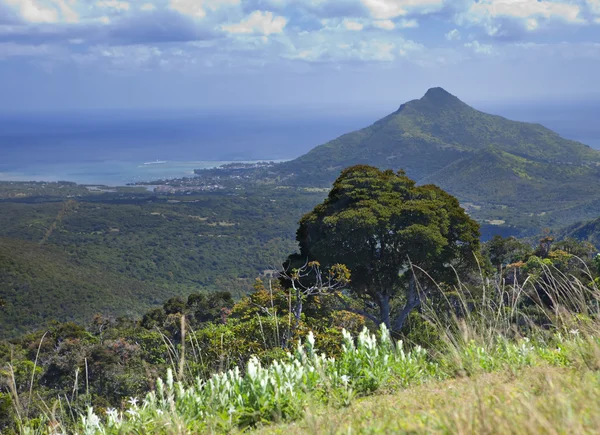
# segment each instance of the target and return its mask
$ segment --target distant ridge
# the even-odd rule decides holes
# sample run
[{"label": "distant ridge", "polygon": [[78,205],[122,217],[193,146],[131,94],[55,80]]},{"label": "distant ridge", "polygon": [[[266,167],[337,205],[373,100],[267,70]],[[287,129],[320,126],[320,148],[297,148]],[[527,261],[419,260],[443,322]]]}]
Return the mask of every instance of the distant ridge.
[{"label": "distant ridge", "polygon": [[363,129],[349,133],[315,148],[297,159],[278,165],[275,170],[286,183],[310,186],[328,186],[343,168],[356,164],[370,164],[381,168],[404,169],[410,177],[423,184],[435,183],[458,197],[468,211],[485,225],[492,223],[488,230],[504,233],[534,231],[542,227],[568,224],[600,215],[600,152],[578,142],[565,139],[542,125],[513,121],[476,110],[442,88],[435,87],[428,90],[423,97],[400,105],[398,110]]}]

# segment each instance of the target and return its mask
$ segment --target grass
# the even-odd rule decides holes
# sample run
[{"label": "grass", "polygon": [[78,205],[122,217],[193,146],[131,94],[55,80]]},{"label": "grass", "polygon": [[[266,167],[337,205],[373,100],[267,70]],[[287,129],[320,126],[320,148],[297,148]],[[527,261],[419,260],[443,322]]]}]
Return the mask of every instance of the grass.
[{"label": "grass", "polygon": [[596,434],[600,425],[600,378],[598,372],[551,367],[533,367],[516,373],[509,371],[495,372],[468,378],[462,378],[430,383],[391,394],[369,397],[358,401],[350,407],[341,409],[324,407],[309,409],[304,419],[296,423],[260,428],[256,433],[273,434],[356,434],[360,433],[379,434],[397,433],[518,434]]},{"label": "grass", "polygon": [[312,337],[285,360],[264,367],[253,358],[243,372],[238,368],[193,382],[175,382],[170,370],[166,381],[158,380],[156,389],[141,400],[131,399],[125,411],[112,409],[97,414],[91,407],[74,426],[64,428],[65,432],[87,434],[151,433],[164,434],[221,433],[265,427],[270,424],[297,421],[294,425],[267,429],[275,432],[350,433],[428,432],[457,433],[553,433],[591,433],[600,421],[600,414],[595,412],[600,401],[600,340],[575,333],[566,336],[556,334],[548,341],[512,340],[499,336],[492,346],[485,347],[473,340],[451,352],[441,353],[435,358],[419,347],[406,351],[402,342],[392,343],[386,330],[382,328],[378,339],[366,330],[355,340],[345,333],[342,355],[337,359],[316,354]]},{"label": "grass", "polygon": [[[376,335],[365,329],[356,339],[344,332],[341,356],[334,358],[320,354],[312,334],[282,359],[264,367],[257,359],[251,359],[246,367],[214,374],[206,379],[185,379],[176,383],[173,373],[185,363],[179,361],[145,398],[132,398],[123,409],[89,410],[71,418],[55,407],[33,426],[24,422],[21,433],[54,433],[103,434],[146,433],[169,434],[222,433],[253,430],[275,433],[391,433],[596,433],[600,422],[600,326],[595,309],[600,293],[594,285],[584,285],[577,279],[546,267],[541,275],[522,284],[506,285],[503,281],[485,283],[483,301],[476,309],[467,309],[470,300],[469,289],[461,285],[457,290],[464,315],[459,318],[452,315],[441,316],[429,305],[422,313],[436,333],[428,350],[393,340],[383,326]],[[546,317],[543,328],[536,326],[519,308],[519,300],[530,299]],[[530,293],[533,284],[552,301],[552,310]]]}]

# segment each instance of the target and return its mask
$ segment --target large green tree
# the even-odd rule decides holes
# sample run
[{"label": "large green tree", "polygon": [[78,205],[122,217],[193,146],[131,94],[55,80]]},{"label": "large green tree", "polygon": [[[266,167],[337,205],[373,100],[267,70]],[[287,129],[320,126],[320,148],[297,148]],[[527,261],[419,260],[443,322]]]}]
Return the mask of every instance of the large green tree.
[{"label": "large green tree", "polygon": [[[378,315],[369,314],[365,309],[363,314],[393,330],[399,330],[410,312],[421,303],[427,285],[426,280],[416,280],[425,271],[434,279],[446,282],[453,280],[456,275],[476,267],[476,256],[479,251],[479,227],[460,206],[457,199],[436,186],[430,185],[418,186],[402,172],[383,171],[371,166],[359,165],[343,170],[325,201],[301,219],[297,235],[301,251],[298,259],[319,260],[324,267],[336,264],[345,264],[352,271],[352,280],[348,288],[353,295],[364,301],[366,306],[376,304]],[[391,307],[398,297],[399,309],[394,312]]]}]

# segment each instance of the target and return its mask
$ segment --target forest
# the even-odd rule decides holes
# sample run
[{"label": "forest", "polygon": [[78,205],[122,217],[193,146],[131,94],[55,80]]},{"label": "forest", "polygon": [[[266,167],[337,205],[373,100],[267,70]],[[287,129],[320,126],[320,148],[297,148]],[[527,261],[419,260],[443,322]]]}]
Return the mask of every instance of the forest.
[{"label": "forest", "polygon": [[[528,240],[497,236],[481,243],[479,225],[452,196],[435,185],[419,185],[404,173],[361,165],[344,169],[328,193],[280,189],[278,199],[261,197],[260,191],[243,193],[245,199],[209,194],[164,199],[152,195],[132,198],[126,193],[49,202],[4,202],[3,232],[20,231],[27,243],[6,242],[2,266],[5,279],[22,279],[38,290],[35,305],[53,304],[45,299],[43,281],[52,280],[81,306],[76,297],[103,298],[101,286],[120,285],[119,303],[134,304],[150,287],[133,287],[133,283],[151,282],[156,292],[137,312],[99,311],[33,328],[35,321],[19,326],[28,330],[0,343],[0,428],[3,433],[227,433],[241,430],[315,432],[328,428],[325,415],[351,413],[326,430],[345,433],[352,427],[366,431],[485,432],[492,426],[516,433],[538,433],[551,425],[558,432],[594,433],[600,422],[598,415],[600,348],[598,314],[600,298],[600,258],[592,243],[546,232]],[[220,245],[222,237],[205,252],[230,252],[228,257],[209,257],[215,264],[214,277],[235,272],[251,283],[248,291],[225,280],[221,288],[206,287],[190,264],[201,262],[196,233],[227,235],[232,223],[251,232],[270,228],[262,245],[244,247],[242,239]],[[435,401],[452,401],[451,388],[468,398],[474,385],[480,385],[472,406],[451,410]],[[405,407],[388,409],[399,418],[369,419],[362,412],[376,412],[373,400],[384,410],[397,395]],[[119,234],[138,241],[143,256],[108,258],[123,249]],[[195,253],[183,272],[174,272],[185,246]],[[246,253],[272,242],[274,249],[245,263]],[[440,397],[418,402],[419,388],[438,389]],[[8,324],[13,295],[3,295],[2,319]],[[173,263],[152,257],[170,248]],[[251,267],[267,259],[273,262],[272,270]],[[24,267],[39,257],[47,264],[43,267]],[[280,212],[283,220],[303,215],[298,223],[275,221]],[[141,267],[150,258],[163,268]],[[534,389],[518,389],[522,381],[534,385]],[[198,214],[199,204],[214,215]],[[294,228],[286,239],[284,222]],[[278,237],[289,245],[272,241]]]},{"label": "forest", "polygon": [[323,193],[292,189],[257,188],[177,195],[158,195],[145,191],[92,192],[79,188],[80,195],[57,195],[65,189],[74,189],[71,184],[50,184],[43,188],[53,193],[44,196],[40,195],[41,184],[17,186],[18,197],[8,197],[0,202],[0,295],[6,302],[0,321],[0,337],[14,337],[52,320],[86,322],[96,313],[137,316],[171,296],[185,296],[194,291],[226,290],[239,297],[251,290],[254,279],[276,269],[294,248],[294,228],[299,217],[323,198]]}]

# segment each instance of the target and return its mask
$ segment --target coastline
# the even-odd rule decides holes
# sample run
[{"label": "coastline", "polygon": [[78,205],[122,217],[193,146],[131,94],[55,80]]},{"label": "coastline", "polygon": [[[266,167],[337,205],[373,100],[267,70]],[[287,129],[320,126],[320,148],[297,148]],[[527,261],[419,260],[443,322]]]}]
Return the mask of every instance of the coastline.
[{"label": "coastline", "polygon": [[137,183],[146,183],[158,180],[177,179],[196,176],[194,172],[197,169],[210,169],[229,164],[254,164],[267,161],[280,162],[286,160],[272,159],[261,159],[257,160],[225,160],[203,161],[177,161],[159,160],[160,165],[153,161],[150,165],[148,161],[116,161],[94,162],[64,163],[55,163],[39,165],[29,165],[25,164],[21,167],[5,170],[0,169],[0,182],[51,182],[66,181],[88,186],[123,187]]}]

